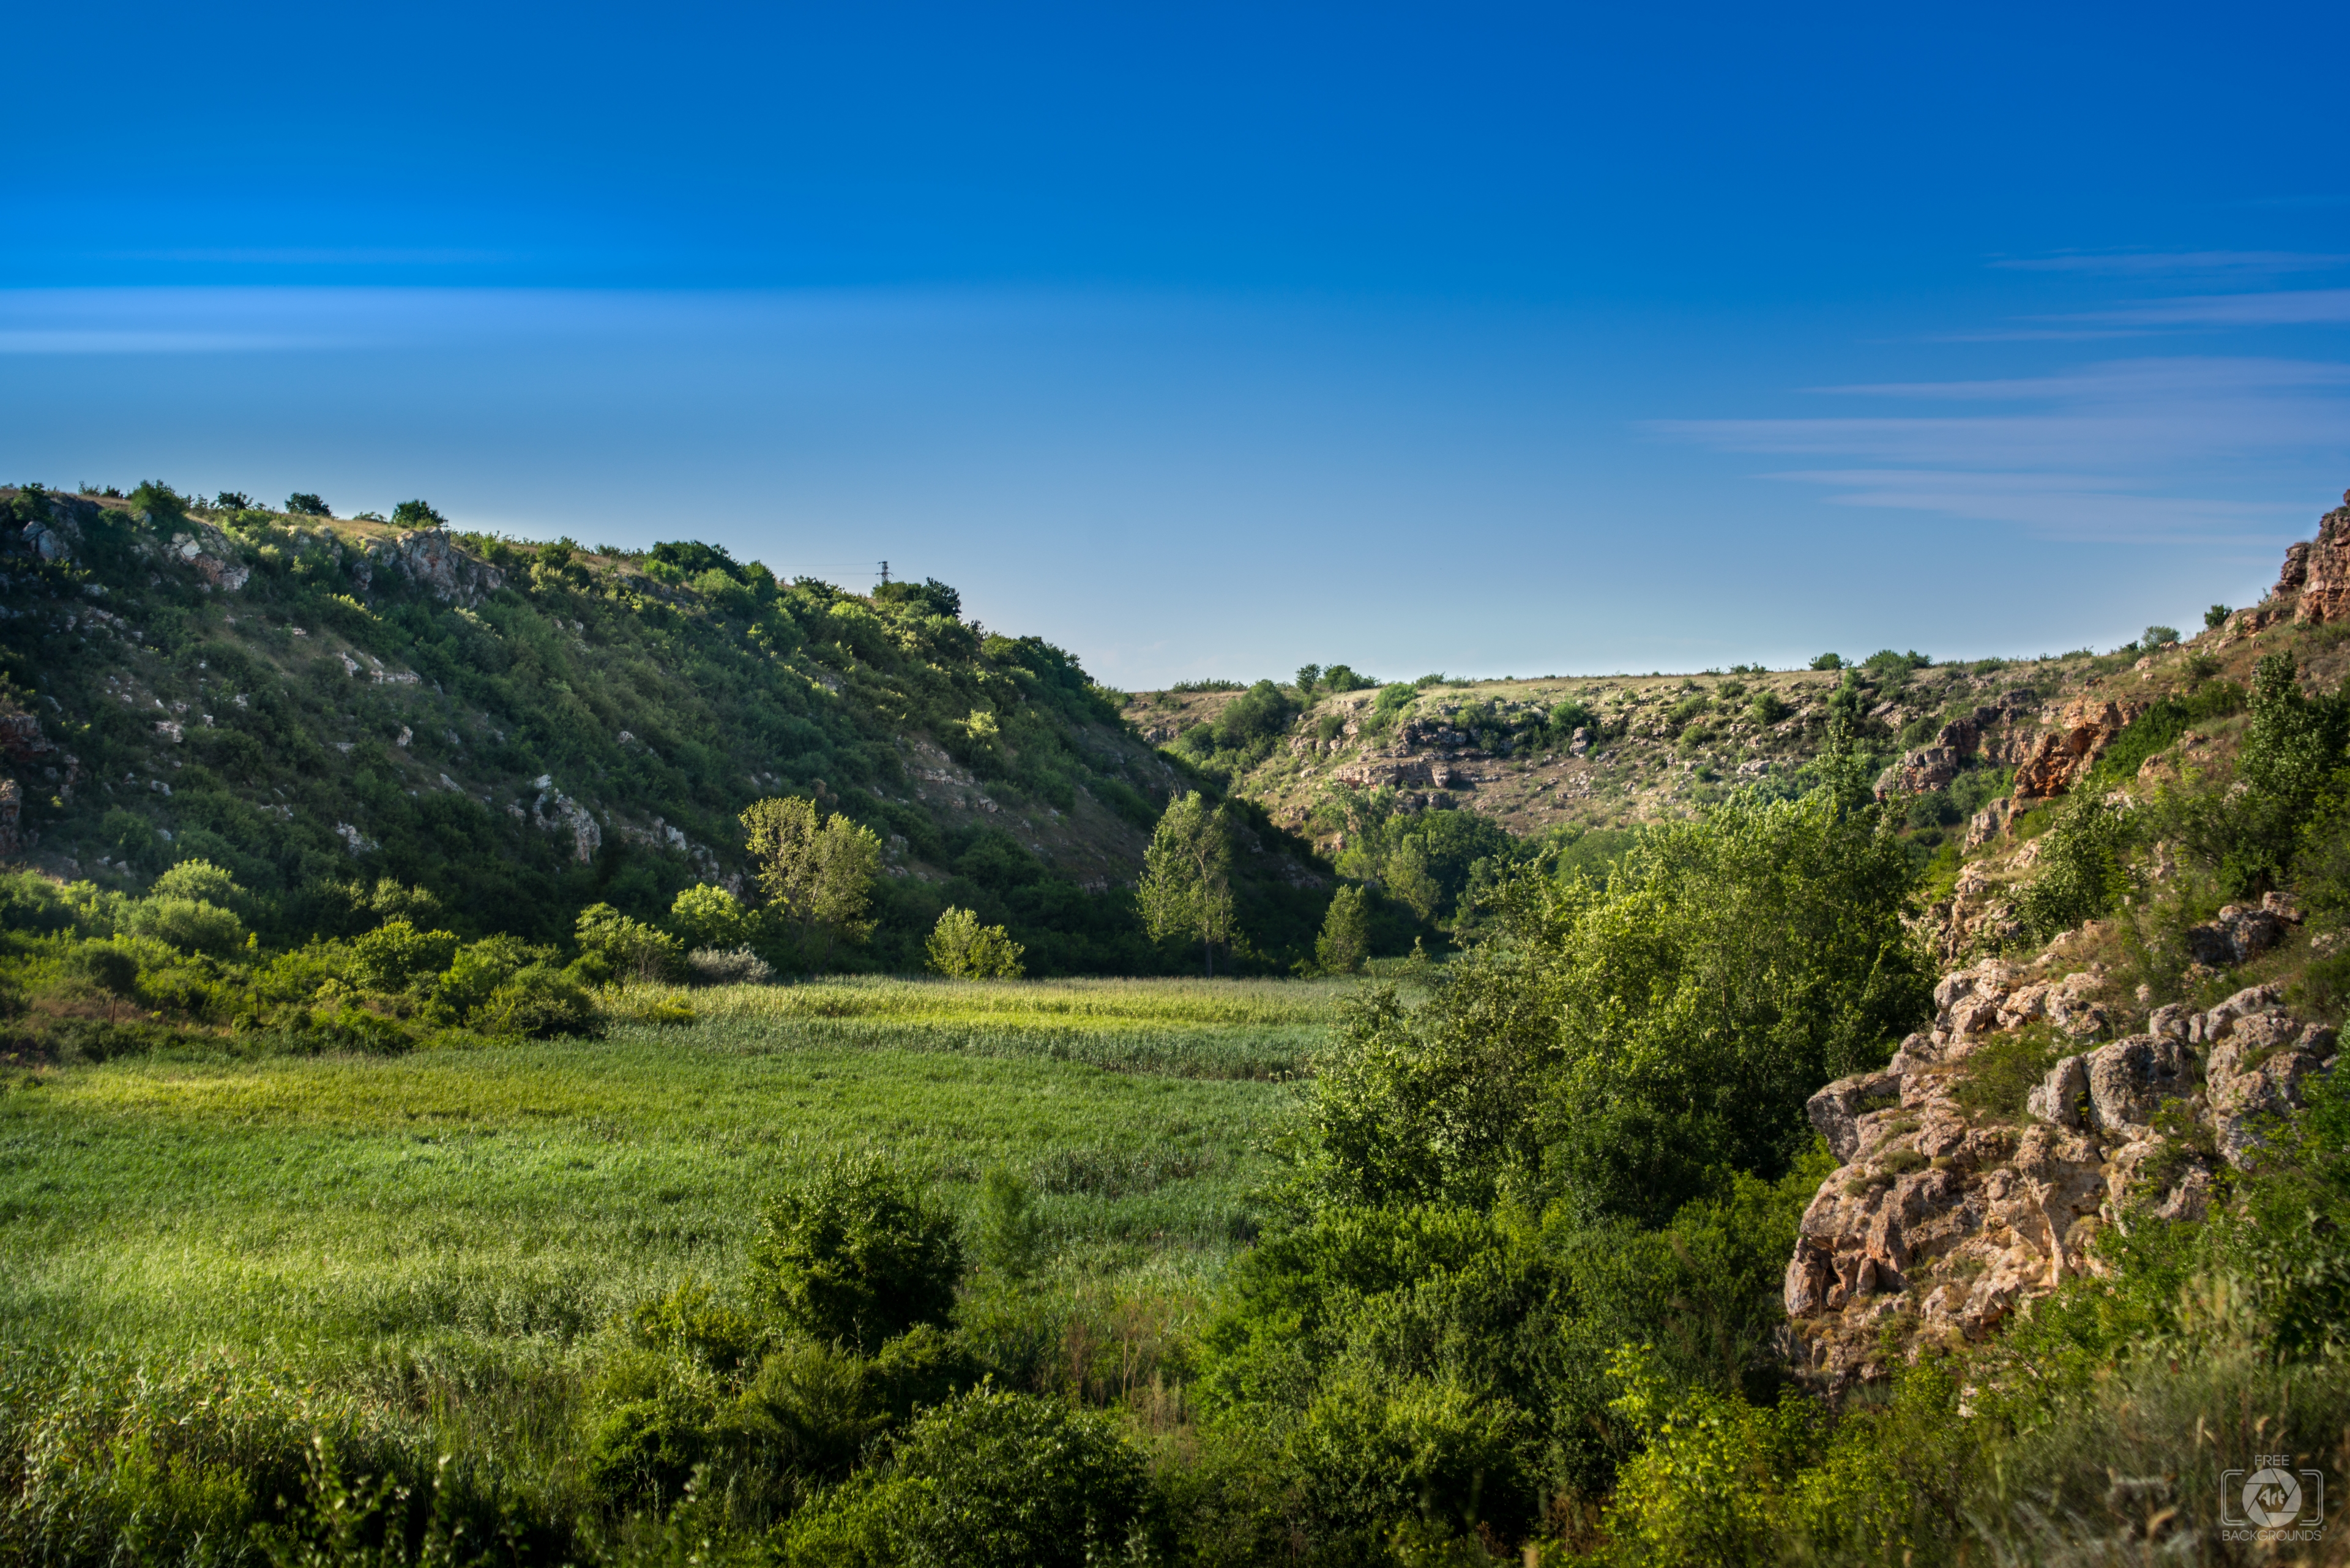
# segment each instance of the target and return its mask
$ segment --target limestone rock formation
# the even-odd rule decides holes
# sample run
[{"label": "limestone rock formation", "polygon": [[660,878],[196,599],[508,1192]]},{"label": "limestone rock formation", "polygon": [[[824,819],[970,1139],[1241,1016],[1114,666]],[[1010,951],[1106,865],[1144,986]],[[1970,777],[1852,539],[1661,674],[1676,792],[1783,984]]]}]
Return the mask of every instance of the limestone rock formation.
[{"label": "limestone rock formation", "polygon": [[2036,739],[2028,756],[2016,767],[2014,795],[2017,800],[2033,800],[2062,794],[2089,772],[2103,751],[2144,711],[2147,704],[2091,697],[2076,699],[2061,709],[2053,727]]},{"label": "limestone rock formation", "polygon": [[2297,563],[2289,550],[2284,573],[2279,581],[2280,593],[2298,567],[2303,576],[2295,618],[2303,622],[2321,624],[2350,618],[2350,493],[2345,493],[2345,504],[2322,517],[2315,540],[2306,545],[2293,547],[2306,552]]},{"label": "limestone rock formation", "polygon": [[470,608],[504,586],[501,572],[461,550],[445,527],[406,532],[389,543],[380,541],[368,546],[367,560],[370,580],[374,568],[397,570],[440,599]]},{"label": "limestone rock formation", "polygon": [[[2256,1158],[2270,1118],[2299,1106],[2308,1082],[2335,1065],[2334,1031],[2293,1018],[2274,987],[2251,987],[2200,1014],[2176,1005],[2155,1010],[2145,1032],[2090,1045],[2112,1023],[2094,995],[2103,978],[2095,970],[2042,979],[2043,967],[1989,960],[1946,976],[1937,989],[1934,1027],[1908,1038],[1887,1068],[1829,1084],[1808,1105],[1812,1122],[1842,1163],[1809,1204],[1783,1284],[1788,1350],[1795,1364],[1833,1386],[1886,1375],[1887,1354],[1938,1339],[1981,1338],[2024,1303],[2095,1265],[2089,1244],[2102,1228],[2126,1227],[2147,1213],[2170,1220],[2200,1215],[2219,1161],[2246,1168]],[[2018,1115],[1985,1106],[1984,1075],[2012,1066],[2021,1028],[2041,1022],[2085,1045],[2050,1064]]]}]

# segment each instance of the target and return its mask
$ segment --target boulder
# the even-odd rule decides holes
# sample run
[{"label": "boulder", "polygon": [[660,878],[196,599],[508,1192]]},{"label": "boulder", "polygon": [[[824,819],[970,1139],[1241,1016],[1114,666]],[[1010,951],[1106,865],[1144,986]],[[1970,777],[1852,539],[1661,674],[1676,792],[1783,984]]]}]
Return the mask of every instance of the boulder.
[{"label": "boulder", "polygon": [[2108,1044],[2078,1059],[2085,1074],[2089,1113],[2097,1129],[2116,1134],[2149,1126],[2164,1100],[2187,1098],[2196,1088],[2200,1068],[2193,1053],[2181,1042],[2161,1035],[2138,1034]]},{"label": "boulder", "polygon": [[1860,1140],[1858,1119],[1870,1109],[1899,1099],[1901,1080],[1898,1075],[1888,1070],[1849,1076],[1832,1083],[1814,1094],[1805,1105],[1810,1122],[1840,1160],[1850,1161],[1857,1151]]},{"label": "boulder", "polygon": [[2214,967],[2241,964],[2276,946],[2283,938],[2290,923],[2282,909],[2266,904],[2261,905],[2233,904],[2223,907],[2214,920],[2190,928],[2186,934],[2188,952],[2194,961]]}]

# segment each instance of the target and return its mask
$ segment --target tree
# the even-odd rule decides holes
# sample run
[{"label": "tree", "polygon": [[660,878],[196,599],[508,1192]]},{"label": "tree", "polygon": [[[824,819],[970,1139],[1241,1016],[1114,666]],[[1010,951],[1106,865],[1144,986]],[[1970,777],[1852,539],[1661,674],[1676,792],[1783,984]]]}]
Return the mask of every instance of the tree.
[{"label": "tree", "polygon": [[1654,825],[1601,883],[1519,876],[1502,888],[1492,927],[1424,1006],[1408,1011],[1389,993],[1376,993],[1348,1013],[1310,1092],[1308,1165],[1329,1194],[1346,1201],[1487,1201],[1510,1180],[1553,1188],[1587,1210],[1656,1220],[1703,1188],[1709,1167],[1731,1166],[1773,1177],[1811,1140],[1804,1103],[1825,1082],[1882,1063],[1902,1033],[1929,1013],[1933,963],[1906,926],[1916,873],[1846,757],[1836,754],[1813,793],[1791,802],[1742,791],[1696,821]]},{"label": "tree", "polygon": [[626,917],[609,904],[598,902],[582,910],[576,921],[575,937],[582,950],[602,956],[615,974],[642,981],[660,981],[675,974],[682,956],[679,939],[654,926]]},{"label": "tree", "polygon": [[1342,885],[1333,896],[1315,950],[1318,967],[1325,972],[1336,974],[1352,973],[1368,954],[1368,893],[1361,885]]},{"label": "tree", "polygon": [[422,529],[443,525],[447,520],[427,503],[420,499],[401,502],[395,506],[391,520],[396,526]]},{"label": "tree", "polygon": [[333,516],[331,509],[318,494],[311,493],[295,493],[286,497],[286,511],[292,514],[322,517]]},{"label": "tree", "polygon": [[1295,673],[1295,685],[1301,698],[1310,698],[1322,679],[1323,670],[1319,664],[1309,663],[1300,667]]},{"label": "tree", "polygon": [[1230,940],[1234,924],[1230,882],[1231,846],[1227,814],[1222,806],[1211,807],[1202,794],[1190,791],[1170,803],[1155,830],[1138,896],[1149,933],[1155,940],[1174,937],[1196,939],[1202,943],[1206,972],[1211,977],[1214,947]]},{"label": "tree", "polygon": [[749,851],[759,863],[759,880],[772,909],[798,929],[803,955],[824,968],[837,941],[862,941],[874,928],[864,917],[869,904],[871,882],[879,873],[882,857],[880,842],[874,833],[837,813],[820,821],[814,802],[802,797],[779,797],[755,802],[742,814]]},{"label": "tree", "polygon": [[919,1324],[947,1322],[963,1266],[962,1247],[953,1216],[917,1193],[900,1168],[880,1156],[837,1158],[807,1183],[786,1191],[769,1207],[754,1256],[787,1323],[812,1336],[869,1354]]},{"label": "tree", "polygon": [[952,907],[942,912],[927,942],[928,961],[932,971],[950,978],[989,979],[1019,979],[1024,972],[1021,961],[1024,947],[1010,940],[1003,926],[982,927],[974,911]]},{"label": "tree", "polygon": [[733,892],[724,888],[704,883],[680,891],[671,906],[668,925],[690,950],[732,950],[746,945],[752,940],[754,919]]},{"label": "tree", "polygon": [[1388,892],[1409,907],[1423,920],[1432,919],[1438,910],[1442,891],[1430,872],[1427,857],[1417,836],[1407,836],[1387,857],[1384,877]]}]

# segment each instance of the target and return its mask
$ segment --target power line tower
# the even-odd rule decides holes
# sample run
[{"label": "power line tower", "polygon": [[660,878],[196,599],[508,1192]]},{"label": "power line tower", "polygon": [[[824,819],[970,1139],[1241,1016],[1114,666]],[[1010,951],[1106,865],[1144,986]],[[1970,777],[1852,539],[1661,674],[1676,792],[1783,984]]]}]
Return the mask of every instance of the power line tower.
[{"label": "power line tower", "polygon": [[880,571],[880,585],[886,587],[889,582],[889,567],[887,559],[879,562]]}]

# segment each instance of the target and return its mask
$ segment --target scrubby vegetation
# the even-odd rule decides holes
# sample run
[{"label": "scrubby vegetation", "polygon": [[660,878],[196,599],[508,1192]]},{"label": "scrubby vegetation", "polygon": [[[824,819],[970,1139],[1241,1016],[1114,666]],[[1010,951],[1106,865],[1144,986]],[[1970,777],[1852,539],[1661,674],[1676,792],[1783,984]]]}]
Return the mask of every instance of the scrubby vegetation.
[{"label": "scrubby vegetation", "polygon": [[[1799,725],[1761,670],[1538,703],[1308,666],[1292,685],[1191,682],[1221,706],[1150,758],[1066,654],[982,633],[936,580],[854,597],[673,541],[639,559],[474,540],[507,583],[465,607],[355,568],[359,549],[224,494],[207,510],[147,485],[121,510],[79,514],[71,557],[8,560],[36,613],[7,621],[10,692],[67,735],[81,772],[26,817],[47,845],[108,845],[95,876],[0,877],[0,999],[12,1033],[0,1110],[0,1554],[36,1562],[1423,1564],[2248,1561],[2217,1529],[2221,1475],[2255,1452],[2350,1465],[2350,1090],[2322,1074],[2244,1169],[2217,1162],[2206,1220],[2129,1213],[2095,1241],[2096,1265],[1979,1343],[1935,1342],[1833,1397],[1789,1364],[1780,1290],[1805,1209],[1836,1167],[1804,1111],[1827,1080],[1879,1067],[1933,1010],[1929,898],[1990,867],[1952,832],[2012,785],[2008,766],[1964,743],[1983,694],[1913,652],[1821,659]],[[2163,628],[2067,668],[2116,674],[2157,656],[2178,673],[2063,798],[2017,818],[1974,951],[2094,950],[2105,1029],[2268,979],[2320,1018],[2350,1012],[2350,688],[2315,690],[2286,652],[2236,682]],[[1638,742],[1698,770],[1724,736],[1807,726],[1810,752],[1711,787],[1683,816],[1513,835],[1430,788],[1335,783],[1292,837],[1236,786],[1351,726],[1387,743],[1431,736],[1485,763]],[[2009,1137],[2070,1036],[2027,1022],[1970,1056],[1954,1103]],[[1088,891],[1006,827],[1068,820],[1122,835],[1136,885]],[[2220,909],[2272,893],[2305,921],[2256,956],[2212,946]],[[235,600],[165,575],[175,533],[253,569]],[[1226,980],[1027,981],[1022,971],[1193,966]],[[1905,795],[1889,762],[1930,745],[1944,784]],[[1878,1165],[1931,1180],[1944,1162],[1904,1145]],[[1881,1329],[1897,1349],[1918,1303],[1889,1297]],[[138,639],[80,607],[137,604]],[[2001,711],[2051,694],[2018,677]]]},{"label": "scrubby vegetation", "polygon": [[[227,495],[209,506],[152,483],[104,506],[24,489],[0,494],[7,546],[0,591],[0,711],[22,710],[41,739],[23,799],[23,827],[53,873],[131,894],[182,859],[208,860],[248,890],[247,927],[266,946],[360,935],[373,914],[340,889],[388,880],[431,894],[445,927],[468,940],[504,935],[569,956],[577,912],[598,902],[650,923],[696,884],[738,885],[753,857],[739,814],[760,798],[800,799],[870,834],[879,852],[868,940],[760,953],[773,966],[914,971],[941,912],[962,907],[1014,933],[1036,972],[1153,973],[1183,962],[1148,939],[1131,898],[1142,845],[1170,791],[1166,767],[1125,731],[1119,705],[1063,649],[965,621],[956,591],[934,580],[863,597],[811,578],[786,583],[713,545],[672,540],[641,557],[456,534],[437,581],[381,524],[336,522],[308,504],[278,514]],[[1309,852],[1241,808],[1253,845],[1234,864],[1239,966],[1279,972],[1310,953],[1323,899],[1301,899],[1282,866]],[[425,502],[407,502],[397,524],[431,528],[442,520]],[[44,556],[28,524],[62,552]]]}]

